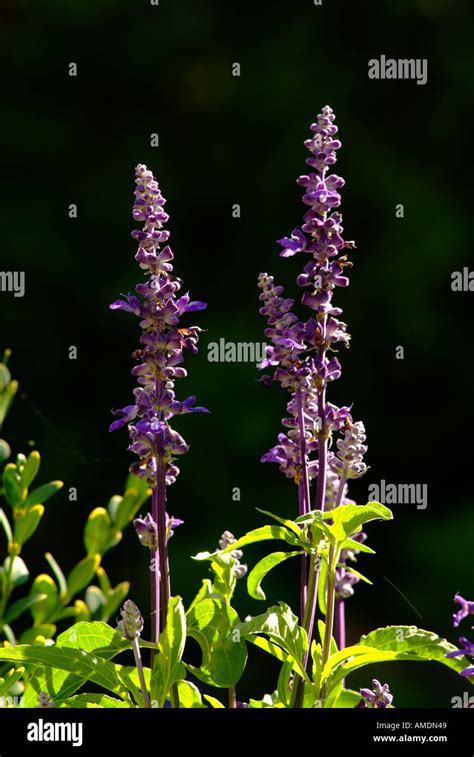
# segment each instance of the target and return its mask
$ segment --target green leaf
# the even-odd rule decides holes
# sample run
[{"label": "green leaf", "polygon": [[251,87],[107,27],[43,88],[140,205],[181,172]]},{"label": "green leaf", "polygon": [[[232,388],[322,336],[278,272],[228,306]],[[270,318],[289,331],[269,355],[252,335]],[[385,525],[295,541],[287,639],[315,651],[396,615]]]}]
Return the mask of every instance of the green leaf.
[{"label": "green leaf", "polygon": [[130,706],[127,702],[110,696],[105,694],[89,693],[84,693],[70,697],[65,700],[60,700],[55,702],[56,706],[59,708],[129,708]]},{"label": "green leaf", "polygon": [[[56,644],[53,649],[69,648],[83,650],[109,662],[118,654],[131,646],[117,631],[106,624],[101,622],[85,622],[81,621],[68,629],[57,637]],[[83,671],[71,672],[65,669],[52,670],[43,666],[37,668],[34,676],[25,690],[25,707],[35,707],[37,695],[40,691],[46,691],[55,702],[67,699],[79,689],[84,683],[84,679],[79,673]],[[120,666],[116,666],[117,674],[122,681],[122,671]]]},{"label": "green leaf", "polygon": [[266,652],[272,655],[281,662],[287,664],[291,664],[293,668],[295,665],[293,658],[288,654],[277,644],[262,636],[255,635],[247,636],[247,641],[251,643]]},{"label": "green leaf", "polygon": [[14,397],[18,389],[18,382],[15,380],[9,382],[0,395],[0,428],[3,423],[5,419]]},{"label": "green leaf", "polygon": [[303,661],[304,654],[308,647],[308,640],[306,631],[298,625],[298,619],[284,602],[280,602],[279,604],[269,608],[265,613],[238,625],[234,630],[238,631],[244,637],[263,634],[282,648],[294,661],[299,674],[309,683],[309,679],[304,668]]},{"label": "green leaf", "polygon": [[227,603],[230,603],[234,592],[237,580],[235,573],[233,569],[236,564],[236,560],[232,557],[230,553],[225,554],[217,553],[211,562],[211,570],[215,573],[215,578],[212,584],[212,589],[211,593],[215,596],[223,597]]},{"label": "green leaf", "polygon": [[[448,652],[454,651],[456,647],[434,633],[412,626],[389,626],[374,631],[361,637],[360,644],[342,651],[348,654],[352,651],[353,657],[340,665],[336,664],[339,660],[328,661],[327,674],[332,667],[334,673],[330,676],[328,691],[353,671],[366,665],[381,662],[409,660],[414,661],[436,661],[450,668],[459,673],[470,664],[466,657],[446,658]],[[474,680],[473,676],[466,680]]]},{"label": "green leaf", "polygon": [[143,504],[148,500],[151,495],[152,491],[150,487],[148,482],[143,478],[139,477],[132,473],[130,473],[127,477],[124,489],[126,492],[131,489],[135,490],[138,494],[138,500],[139,506]]},{"label": "green leaf", "polygon": [[110,516],[106,509],[101,507],[97,507],[92,511],[88,517],[84,531],[84,544],[88,555],[93,555],[98,554],[103,555],[113,538],[112,525]]},{"label": "green leaf", "polygon": [[219,553],[224,554],[235,550],[252,543],[275,539],[281,539],[294,546],[298,546],[298,541],[295,535],[286,528],[281,526],[268,525],[253,530],[238,539],[223,550],[214,553],[202,552],[193,557],[193,559],[200,560],[207,560],[212,559]]},{"label": "green leaf", "polygon": [[0,438],[0,464],[3,464],[11,455],[11,450],[10,446],[6,440],[2,438]]},{"label": "green leaf", "polygon": [[148,484],[145,492],[140,492],[137,487],[131,487],[126,490],[117,507],[113,518],[114,526],[118,531],[122,531],[134,518],[139,509],[143,503],[149,497],[148,490]]},{"label": "green leaf", "polygon": [[247,583],[248,594],[254,599],[265,600],[266,596],[261,587],[261,583],[263,579],[272,569],[286,560],[304,553],[301,551],[295,551],[291,552],[275,552],[263,558],[257,563],[248,576]]},{"label": "green leaf", "polygon": [[23,676],[25,672],[25,668],[21,667],[20,668],[12,669],[6,673],[5,678],[0,678],[0,697],[6,696],[11,689]]},{"label": "green leaf", "polygon": [[179,700],[181,709],[187,709],[194,708],[207,709],[205,704],[202,701],[201,694],[196,685],[189,681],[181,680],[177,682]]},{"label": "green leaf", "polygon": [[[144,707],[144,703],[139,676],[136,666],[124,666],[116,665],[116,666],[120,680],[124,685],[128,691],[132,694],[133,698],[139,707]],[[150,691],[151,673],[149,668],[143,667],[143,674],[147,691]],[[152,707],[156,705],[156,702],[152,702]]]},{"label": "green leaf", "polygon": [[[32,600],[31,608],[31,613],[36,625],[41,623],[54,611],[58,604],[59,599],[57,587],[52,578],[46,574],[40,574],[35,579],[30,589],[30,597]],[[44,597],[41,601],[36,600],[39,597]]]},{"label": "green leaf", "polygon": [[294,533],[297,537],[299,541],[305,536],[301,528],[293,521],[288,519],[282,518],[269,511],[264,510],[260,508],[256,508],[259,512],[272,518],[283,525],[288,529]]},{"label": "green leaf", "polygon": [[108,593],[106,607],[105,605],[103,619],[107,620],[115,615],[125,599],[128,595],[130,587],[129,582],[121,582]]},{"label": "green leaf", "polygon": [[13,538],[12,531],[7,517],[2,508],[0,508],[0,524],[4,531],[7,538],[8,542],[12,542]]},{"label": "green leaf", "polygon": [[343,567],[346,571],[351,573],[358,577],[359,579],[368,584],[372,585],[373,582],[371,581],[366,577],[350,565],[345,563],[343,564],[338,564],[338,567]]},{"label": "green leaf", "polygon": [[10,624],[35,604],[36,604],[47,598],[45,594],[37,594],[37,595],[24,598],[17,601],[9,607],[5,617],[5,622]]},{"label": "green leaf", "polygon": [[68,594],[71,598],[86,587],[92,580],[100,563],[100,557],[99,553],[94,555],[89,555],[81,560],[70,572],[67,579],[67,586]]},{"label": "green leaf", "polygon": [[202,665],[198,668],[187,664],[188,669],[198,678],[206,683],[221,688],[228,688],[235,685],[240,678],[245,667],[247,657],[246,644],[233,634],[234,627],[239,620],[238,616],[234,609],[221,600],[211,598],[200,601],[187,612],[187,623],[188,635],[198,642],[202,650]]},{"label": "green leaf", "polygon": [[35,532],[44,513],[44,509],[43,505],[34,505],[15,521],[14,532],[14,541],[20,546],[24,545]]},{"label": "green leaf", "polygon": [[3,473],[3,485],[5,497],[9,505],[14,509],[23,503],[27,495],[27,488],[21,485],[21,480],[15,464],[10,463],[5,466]]},{"label": "green leaf", "polygon": [[348,538],[341,544],[341,549],[350,549],[352,550],[370,554],[376,554],[376,552],[365,544],[364,543],[360,543],[352,539]]},{"label": "green leaf", "polygon": [[88,587],[85,593],[85,601],[93,620],[102,620],[103,610],[106,606],[107,600],[104,594],[99,587],[93,585]]},{"label": "green leaf", "polygon": [[21,635],[19,642],[21,644],[39,644],[44,645],[46,640],[52,639],[56,631],[56,625],[43,623],[25,630]]},{"label": "green leaf", "polygon": [[[23,584],[28,580],[29,572],[25,563],[21,557],[17,556],[13,557],[9,556],[4,560],[4,567],[5,577],[7,576],[9,571],[11,570],[10,579],[10,583],[14,586],[19,586]],[[14,563],[10,569],[12,559]]]},{"label": "green leaf", "polygon": [[361,700],[361,696],[359,692],[347,689],[342,689],[334,703],[332,705],[333,708],[355,708]]},{"label": "green leaf", "polygon": [[0,649],[0,660],[25,663],[44,666],[48,668],[62,670],[77,676],[83,680],[89,680],[119,696],[126,697],[127,695],[118,677],[115,665],[89,653],[83,649],[63,648],[56,646],[42,647],[38,646],[18,645],[14,647]]},{"label": "green leaf", "polygon": [[221,708],[225,709],[225,706],[217,699],[216,698],[209,695],[204,695],[204,699],[211,704],[211,707],[216,709],[220,709]]},{"label": "green leaf", "polygon": [[327,609],[327,590],[326,592],[327,584],[328,562],[328,557],[326,554],[322,554],[318,557],[320,558],[320,563],[318,583],[318,603],[321,611],[325,616]]},{"label": "green leaf", "polygon": [[292,662],[282,664],[278,679],[277,689],[279,701],[287,707],[289,706],[291,699],[291,687],[290,689],[291,678],[293,671],[293,666]]},{"label": "green leaf", "polygon": [[65,577],[59,565],[56,561],[51,553],[46,553],[45,557],[53,572],[58,583],[60,594],[60,596],[65,596],[67,593],[67,585]]},{"label": "green leaf", "polygon": [[340,506],[330,511],[324,513],[322,517],[333,520],[330,529],[337,542],[342,542],[347,538],[358,532],[363,524],[377,519],[388,520],[393,519],[393,514],[389,509],[380,503],[376,502],[370,502],[365,505],[348,504]]},{"label": "green leaf", "polygon": [[63,481],[52,481],[33,490],[28,496],[25,503],[25,507],[27,508],[37,504],[42,504],[63,487]]},{"label": "green leaf", "polygon": [[158,707],[162,708],[173,685],[184,676],[184,667],[181,662],[186,639],[186,621],[184,609],[181,598],[177,596],[170,599],[168,606],[168,610],[165,628],[160,634],[158,655],[156,655],[151,679],[151,699],[158,702]]},{"label": "green leaf", "polygon": [[439,662],[455,671],[460,672],[470,664],[466,657],[446,658],[446,653],[454,651],[458,648],[435,633],[412,626],[389,626],[377,629],[368,634],[361,637],[360,643],[383,651],[393,649],[399,654],[410,654],[421,660],[430,660]]},{"label": "green leaf", "polygon": [[37,451],[32,451],[29,456],[23,468],[21,475],[21,480],[22,484],[25,488],[29,488],[29,487],[35,478],[39,470],[40,466],[40,453]]}]

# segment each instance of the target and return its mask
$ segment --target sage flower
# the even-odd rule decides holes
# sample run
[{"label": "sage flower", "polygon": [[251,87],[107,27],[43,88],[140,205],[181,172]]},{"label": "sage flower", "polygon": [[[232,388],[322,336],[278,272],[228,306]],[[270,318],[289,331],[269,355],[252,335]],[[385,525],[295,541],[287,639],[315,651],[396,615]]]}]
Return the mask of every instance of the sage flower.
[{"label": "sage flower", "polygon": [[174,415],[195,412],[208,412],[206,408],[195,405],[196,399],[193,395],[182,401],[177,401],[174,390],[175,380],[186,376],[186,370],[182,365],[184,348],[196,353],[201,329],[195,326],[179,328],[180,318],[188,313],[206,309],[205,302],[191,301],[189,293],[178,295],[183,282],[172,274],[174,257],[169,245],[160,248],[169,238],[169,232],[163,228],[169,217],[163,208],[166,202],[152,173],[145,165],[136,166],[136,186],[133,219],[143,222],[143,229],[132,231],[132,236],[139,244],[135,258],[147,278],[135,287],[137,295],[131,294],[112,303],[111,309],[130,312],[139,317],[141,329],[140,348],[132,354],[139,364],[131,370],[139,385],[134,391],[135,402],[112,412],[119,418],[110,425],[111,432],[127,424],[132,442],[128,449],[141,458],[132,467],[133,473],[147,479],[152,486],[156,479],[156,451],[158,446],[165,462],[167,484],[173,484],[179,472],[174,458],[188,452],[188,447],[182,436],[168,424]]},{"label": "sage flower", "polygon": [[385,708],[392,704],[393,696],[390,692],[388,684],[383,685],[376,679],[372,679],[372,685],[373,689],[365,688],[360,688],[360,693],[363,698],[357,707],[361,708]]},{"label": "sage flower", "polygon": [[455,602],[461,605],[461,609],[457,612],[453,614],[453,623],[454,627],[458,627],[463,619],[470,615],[474,615],[474,601],[468,601],[463,598],[458,592],[454,598]]}]

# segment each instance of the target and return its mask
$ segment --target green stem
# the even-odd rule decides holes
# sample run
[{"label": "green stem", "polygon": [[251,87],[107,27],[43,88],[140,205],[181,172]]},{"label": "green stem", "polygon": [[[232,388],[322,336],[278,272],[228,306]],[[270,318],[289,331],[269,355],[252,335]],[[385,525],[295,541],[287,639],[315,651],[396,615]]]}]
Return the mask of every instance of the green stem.
[{"label": "green stem", "polygon": [[[322,656],[322,667],[323,671],[330,655],[331,640],[333,632],[335,604],[335,576],[338,557],[335,547],[332,544],[329,551],[328,562],[327,589],[327,606],[325,627],[324,642]],[[322,695],[324,698],[324,689]]]},{"label": "green stem", "polygon": [[140,649],[137,637],[132,641],[132,647],[134,655],[137,670],[140,682],[141,689],[144,702],[144,708],[150,708],[151,706],[150,699],[146,685],[141,657]]},{"label": "green stem", "polygon": [[237,706],[236,691],[235,686],[228,688],[229,702],[229,708],[236,708]]},{"label": "green stem", "polygon": [[[314,616],[313,607],[316,600],[318,582],[319,570],[316,570],[316,555],[311,555],[309,567],[308,592],[303,621],[303,627],[307,633],[312,623]],[[291,708],[302,708],[304,690],[304,680],[299,676],[294,680],[290,705]],[[308,634],[308,643],[311,644],[311,642]]]}]

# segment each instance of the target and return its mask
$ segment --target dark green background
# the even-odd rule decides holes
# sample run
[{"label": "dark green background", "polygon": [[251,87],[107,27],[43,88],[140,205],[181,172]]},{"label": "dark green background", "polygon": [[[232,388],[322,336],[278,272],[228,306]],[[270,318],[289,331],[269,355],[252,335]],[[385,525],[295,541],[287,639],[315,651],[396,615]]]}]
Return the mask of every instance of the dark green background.
[{"label": "dark green background", "polygon": [[[342,207],[347,238],[357,242],[350,288],[336,292],[352,337],[352,349],[342,355],[343,377],[329,392],[334,403],[350,404],[367,429],[371,471],[351,489],[353,496],[364,502],[368,484],[380,481],[428,484],[428,510],[397,505],[394,523],[370,526],[370,542],[378,554],[359,561],[375,586],[360,585],[348,605],[350,642],[374,626],[414,622],[457,641],[450,621],[454,591],[473,596],[472,398],[473,370],[471,334],[472,293],[452,293],[450,273],[472,263],[470,165],[473,99],[472,58],[472,11],[467,1],[432,0],[353,3],[325,0],[320,8],[310,0],[264,3],[161,0],[159,6],[120,0],[30,3],[6,1],[0,11],[0,46],[4,54],[1,123],[3,177],[1,270],[25,270],[27,290],[23,300],[0,293],[1,340],[13,349],[12,370],[22,389],[3,431],[15,452],[27,450],[30,440],[43,453],[42,479],[62,478],[67,488],[52,501],[27,558],[33,571],[45,570],[44,551],[50,548],[66,570],[82,555],[81,529],[88,512],[120,490],[130,461],[125,430],[109,436],[110,409],[129,403],[133,386],[130,356],[140,333],[135,318],[109,311],[108,304],[140,280],[130,233],[134,165],[143,161],[156,173],[167,200],[177,272],[195,297],[209,302],[209,310],[195,319],[205,330],[200,355],[187,358],[188,378],[177,387],[180,398],[192,393],[213,412],[210,416],[188,416],[175,422],[192,447],[169,494],[169,511],[187,521],[171,541],[173,591],[190,600],[206,568],[191,561],[188,555],[214,547],[223,529],[241,533],[264,522],[254,508],[265,507],[287,516],[296,513],[295,491],[274,466],[259,464],[259,457],[275,442],[287,398],[283,392],[258,385],[253,364],[209,364],[206,345],[214,340],[262,341],[264,324],[258,313],[256,278],[261,269],[270,272],[294,294],[302,259],[281,260],[275,241],[300,223],[303,208],[295,178],[304,171],[309,124],[326,102],[335,109],[343,145],[335,171],[346,178]],[[468,685],[441,667],[411,664],[368,669],[351,683],[366,686],[375,674],[390,682],[397,706],[448,706]],[[146,554],[131,531],[104,563],[115,580],[131,579],[131,597],[148,613]],[[428,83],[368,80],[367,60],[380,56],[428,59]],[[251,653],[254,662],[238,691],[242,699],[272,691],[276,666],[262,654]],[[268,604],[283,598],[297,608],[297,565],[282,567],[266,585]],[[261,612],[265,606],[247,598],[241,584],[237,601],[242,616]],[[248,547],[245,558],[252,565],[264,550]],[[80,501],[69,504],[65,490],[76,485]],[[67,219],[68,204],[78,204],[78,220]],[[240,79],[230,75],[233,61],[242,64]],[[67,76],[70,61],[78,63],[78,78]],[[152,132],[159,132],[160,148],[149,147]],[[232,219],[232,204],[240,203],[242,219]],[[395,218],[396,203],[405,205],[405,219]],[[78,360],[68,360],[69,345],[78,347]],[[405,347],[405,360],[395,360],[396,345]],[[241,502],[232,501],[232,487],[241,487]]]}]

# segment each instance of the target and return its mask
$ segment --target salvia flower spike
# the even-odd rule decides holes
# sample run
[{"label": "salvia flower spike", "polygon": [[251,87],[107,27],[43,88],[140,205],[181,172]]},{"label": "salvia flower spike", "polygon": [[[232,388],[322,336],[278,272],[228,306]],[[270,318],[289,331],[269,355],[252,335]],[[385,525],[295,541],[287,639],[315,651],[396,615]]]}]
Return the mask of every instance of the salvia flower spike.
[{"label": "salvia flower spike", "polygon": [[[195,405],[196,397],[190,396],[181,401],[176,398],[174,389],[176,379],[186,376],[186,371],[182,364],[184,349],[197,353],[200,330],[197,326],[180,327],[180,318],[188,313],[206,309],[205,302],[191,301],[189,293],[179,294],[182,284],[181,280],[173,275],[173,252],[167,243],[170,233],[164,227],[169,218],[164,209],[165,201],[155,178],[145,165],[136,166],[136,183],[133,218],[142,224],[142,228],[132,232],[132,237],[139,243],[135,258],[146,279],[135,286],[135,293],[113,302],[110,309],[130,312],[139,317],[141,330],[140,347],[132,354],[138,363],[131,371],[138,385],[134,391],[134,403],[113,412],[117,419],[110,426],[111,432],[127,424],[131,441],[129,448],[139,459],[130,468],[135,474],[146,479],[152,488],[152,514],[136,520],[135,527],[142,543],[152,551],[160,568],[151,571],[152,593],[152,641],[158,642],[160,625],[159,616],[165,622],[170,591],[167,544],[173,528],[166,513],[166,486],[174,483],[179,472],[175,459],[189,450],[183,437],[169,423],[174,416],[194,412],[208,412],[206,408]],[[181,522],[175,519],[174,526]]]},{"label": "salvia flower spike", "polygon": [[[326,105],[311,126],[312,137],[304,142],[311,155],[306,161],[312,171],[300,176],[297,183],[304,188],[303,202],[306,207],[302,225],[294,229],[291,235],[278,240],[282,250],[280,255],[286,259],[301,253],[307,260],[296,282],[302,290],[301,304],[311,309],[310,317],[303,321],[295,314],[295,301],[285,296],[283,288],[275,283],[273,276],[261,272],[258,282],[261,304],[260,312],[267,320],[266,336],[270,341],[265,358],[259,365],[260,369],[273,368],[273,373],[262,378],[265,385],[277,380],[291,395],[287,408],[289,417],[282,419],[287,432],[278,435],[278,444],[262,457],[262,462],[276,462],[285,476],[294,480],[298,487],[299,515],[312,510],[310,489],[312,481],[316,479],[315,509],[324,510],[327,504],[334,508],[347,501],[347,479],[361,477],[368,468],[363,461],[365,432],[362,422],[354,422],[348,407],[337,407],[326,399],[327,386],[341,376],[341,367],[336,353],[338,345],[348,347],[350,338],[345,323],[339,320],[343,310],[332,303],[335,288],[349,286],[347,272],[351,265],[346,252],[355,248],[354,243],[343,238],[342,216],[338,211],[341,201],[339,191],[345,183],[341,177],[330,173],[341,143],[336,136],[338,131],[332,109]],[[312,635],[315,605],[309,614],[303,612],[307,601],[315,603],[316,583],[311,598],[307,597],[308,558],[302,557],[300,601],[302,615],[311,618],[307,632]],[[355,579],[345,572],[337,576],[339,599],[350,595]],[[338,451],[336,455],[329,450],[329,440],[340,430],[344,435],[337,443]],[[343,615],[343,605],[338,615],[340,626]]]}]

